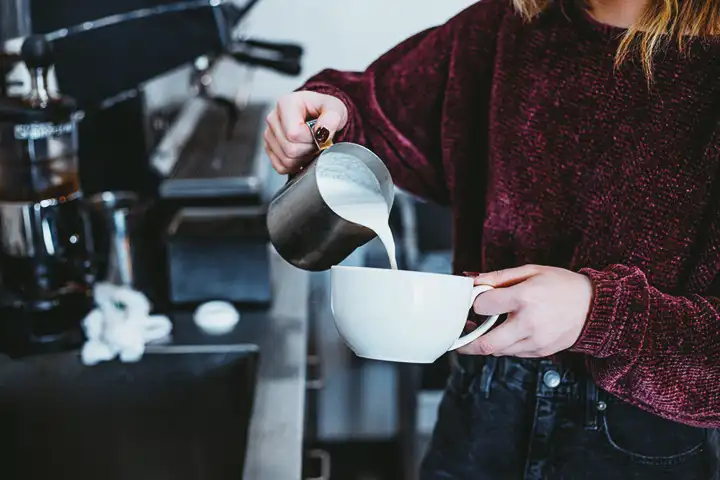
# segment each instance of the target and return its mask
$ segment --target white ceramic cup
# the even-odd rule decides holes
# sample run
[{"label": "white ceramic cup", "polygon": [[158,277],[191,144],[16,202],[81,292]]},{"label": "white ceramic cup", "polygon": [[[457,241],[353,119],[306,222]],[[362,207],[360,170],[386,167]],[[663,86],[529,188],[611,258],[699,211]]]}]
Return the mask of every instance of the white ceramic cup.
[{"label": "white ceramic cup", "polygon": [[485,285],[475,287],[473,278],[429,273],[358,267],[334,266],[331,270],[331,307],[339,333],[351,350],[360,357],[384,361],[425,364],[434,362],[444,354],[469,344],[487,332],[498,321],[499,315],[490,317],[471,333],[461,336],[467,321],[468,314],[478,296],[494,287]]}]

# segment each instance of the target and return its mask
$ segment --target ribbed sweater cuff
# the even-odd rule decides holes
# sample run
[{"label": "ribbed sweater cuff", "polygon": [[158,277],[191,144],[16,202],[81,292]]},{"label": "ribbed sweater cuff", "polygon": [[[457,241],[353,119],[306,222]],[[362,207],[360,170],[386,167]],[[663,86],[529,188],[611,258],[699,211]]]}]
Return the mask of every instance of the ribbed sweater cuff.
[{"label": "ribbed sweater cuff", "polygon": [[615,273],[603,272],[587,269],[579,271],[590,278],[594,286],[594,298],[583,330],[577,342],[571,347],[570,351],[598,357],[606,356],[613,336],[613,332],[617,333],[617,312],[623,290],[622,281]]}]

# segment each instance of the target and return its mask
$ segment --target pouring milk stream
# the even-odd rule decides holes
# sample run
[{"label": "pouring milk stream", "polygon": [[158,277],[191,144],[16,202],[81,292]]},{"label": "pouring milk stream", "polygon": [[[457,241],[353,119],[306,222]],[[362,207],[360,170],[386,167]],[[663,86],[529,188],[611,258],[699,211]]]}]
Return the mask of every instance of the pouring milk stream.
[{"label": "pouring milk stream", "polygon": [[379,182],[370,168],[359,159],[351,155],[338,153],[334,157],[332,162],[322,162],[318,164],[316,174],[318,189],[329,207],[339,216],[346,220],[363,226],[373,231],[383,244],[387,252],[391,268],[397,271],[396,249],[395,242],[389,224],[390,211]]}]

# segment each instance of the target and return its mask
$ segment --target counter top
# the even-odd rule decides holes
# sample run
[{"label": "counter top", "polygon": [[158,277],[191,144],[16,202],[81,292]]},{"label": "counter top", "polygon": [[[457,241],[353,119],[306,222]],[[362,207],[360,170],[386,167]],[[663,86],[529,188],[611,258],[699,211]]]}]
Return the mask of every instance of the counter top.
[{"label": "counter top", "polygon": [[[174,346],[191,345],[234,345],[250,343],[259,346],[260,356],[258,379],[249,431],[243,478],[249,480],[269,480],[300,479],[302,472],[306,382],[307,346],[310,283],[310,274],[292,267],[272,251],[271,256],[271,277],[273,293],[273,304],[269,311],[241,312],[241,320],[234,331],[222,336],[212,336],[201,334],[192,322],[190,313],[173,315],[174,325],[173,342]],[[150,351],[167,347],[151,347]]]},{"label": "counter top", "polygon": [[[243,478],[251,480],[293,480],[302,478],[306,381],[307,347],[310,275],[289,265],[272,251],[271,260],[271,279],[273,290],[273,303],[269,309],[242,311],[240,321],[233,331],[223,335],[208,335],[199,330],[192,321],[192,312],[177,312],[170,315],[174,325],[172,341],[163,345],[148,346],[147,353],[211,353],[246,349],[252,351],[259,350],[254,399],[248,429],[248,435]],[[79,364],[78,351],[13,360],[0,356],[0,374],[17,378],[17,372],[25,371],[33,377],[42,376],[43,372],[57,371],[57,381],[66,382],[68,378],[74,379],[92,372],[85,369]],[[91,378],[102,378],[109,369],[98,366],[99,375]],[[128,372],[128,370],[110,368],[111,372]],[[94,388],[103,383],[93,381]],[[148,368],[155,364],[148,359]],[[142,359],[137,367],[142,370]]]},{"label": "counter top", "polygon": [[263,334],[257,337],[257,343],[260,348],[259,378],[250,426],[248,447],[243,477],[248,480],[263,480],[300,479],[302,475],[307,349],[308,314],[310,282],[310,274],[296,269],[283,261],[277,255],[273,255],[273,279],[274,299],[273,306],[267,317],[268,324],[262,328]]}]

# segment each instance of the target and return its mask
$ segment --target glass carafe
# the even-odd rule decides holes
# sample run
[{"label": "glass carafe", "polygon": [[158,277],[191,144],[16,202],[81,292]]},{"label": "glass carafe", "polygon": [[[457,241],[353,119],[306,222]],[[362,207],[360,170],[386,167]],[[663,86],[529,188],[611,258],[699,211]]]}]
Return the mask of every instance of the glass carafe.
[{"label": "glass carafe", "polygon": [[31,74],[31,93],[23,97],[7,97],[0,99],[0,260],[2,307],[11,310],[17,319],[13,324],[14,333],[18,335],[17,342],[52,343],[78,327],[90,304],[92,246],[88,213],[83,201],[79,181],[77,154],[77,124],[81,116],[73,101],[65,97],[51,95],[47,88],[47,73],[50,62],[50,48],[43,38],[29,37],[23,46],[22,57]]}]

